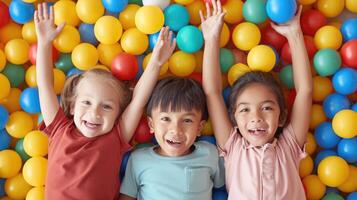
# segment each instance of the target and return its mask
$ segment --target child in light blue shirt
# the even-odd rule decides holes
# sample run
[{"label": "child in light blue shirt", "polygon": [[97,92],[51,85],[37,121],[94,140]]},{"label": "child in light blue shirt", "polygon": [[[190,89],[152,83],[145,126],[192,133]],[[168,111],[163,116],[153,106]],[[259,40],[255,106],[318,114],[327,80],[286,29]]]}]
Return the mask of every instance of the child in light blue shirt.
[{"label": "child in light blue shirt", "polygon": [[147,111],[150,130],[154,134],[158,144],[157,146],[140,149],[133,152],[129,159],[124,178],[121,187],[121,193],[120,200],[144,199],[145,200],[176,200],[203,200],[212,199],[212,187],[220,187],[224,185],[224,175],[219,163],[218,153],[216,147],[210,143],[202,142],[195,142],[195,140],[200,133],[207,118],[207,112],[205,98],[202,88],[196,81],[184,78],[170,77],[159,81],[148,104]]}]

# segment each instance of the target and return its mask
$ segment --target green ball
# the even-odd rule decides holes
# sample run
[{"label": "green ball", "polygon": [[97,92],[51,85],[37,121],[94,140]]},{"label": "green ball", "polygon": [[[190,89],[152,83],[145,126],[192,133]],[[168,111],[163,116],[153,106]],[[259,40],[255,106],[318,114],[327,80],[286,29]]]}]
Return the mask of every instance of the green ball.
[{"label": "green ball", "polygon": [[248,0],[244,3],[243,8],[243,16],[246,20],[246,21],[257,24],[265,22],[267,20],[266,3],[264,0]]},{"label": "green ball", "polygon": [[23,162],[23,163],[29,159],[30,158],[31,158],[25,151],[23,145],[23,143],[24,139],[22,138],[23,139],[19,139],[17,142],[15,147],[15,151],[19,154]]},{"label": "green ball", "polygon": [[153,144],[151,143],[140,143],[136,145],[135,144],[135,149],[137,149],[149,147],[153,146]]},{"label": "green ball", "polygon": [[69,72],[68,71],[74,67],[73,62],[72,64],[71,54],[67,53],[67,54],[62,53],[55,64],[56,68],[64,72],[65,73]]},{"label": "green ball", "polygon": [[128,3],[129,4],[136,4],[140,6],[143,6],[142,0],[129,0]]},{"label": "green ball", "polygon": [[317,73],[321,76],[329,76],[334,74],[341,66],[341,59],[340,54],[335,50],[330,48],[326,48],[318,51],[315,55],[313,60],[314,64],[314,67]]},{"label": "green ball", "polygon": [[25,76],[25,70],[23,66],[21,65],[17,65],[9,63],[7,64],[6,64],[5,68],[2,73],[9,79],[11,87],[17,87],[24,82]]},{"label": "green ball", "polygon": [[229,50],[225,48],[221,48],[220,51],[220,61],[221,69],[222,73],[227,73],[232,65],[233,65],[235,60],[234,57],[233,53]]},{"label": "green ball", "polygon": [[294,84],[293,75],[292,65],[288,65],[286,66],[282,69],[281,70],[279,74],[279,77],[282,82],[287,88],[292,89],[294,88]]},{"label": "green ball", "polygon": [[333,192],[330,192],[326,194],[322,199],[323,200],[343,200],[345,199],[341,196]]}]

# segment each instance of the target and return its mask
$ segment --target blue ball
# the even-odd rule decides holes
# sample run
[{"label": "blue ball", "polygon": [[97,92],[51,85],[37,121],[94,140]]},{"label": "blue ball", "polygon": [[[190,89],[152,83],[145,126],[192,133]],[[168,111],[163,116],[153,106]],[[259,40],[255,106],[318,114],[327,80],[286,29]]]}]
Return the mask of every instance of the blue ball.
[{"label": "blue ball", "polygon": [[99,43],[95,36],[94,31],[94,24],[81,23],[79,27],[80,37],[82,42],[90,43],[91,44],[95,46],[97,46]]},{"label": "blue ball", "polygon": [[214,136],[209,136],[206,135],[198,137],[197,141],[205,141],[210,143],[214,145],[216,145],[216,140]]},{"label": "blue ball", "polygon": [[357,192],[353,192],[348,195],[346,200],[357,200]]},{"label": "blue ball", "polygon": [[314,165],[316,169],[317,167],[321,161],[322,160],[327,157],[332,156],[337,156],[337,153],[335,151],[331,150],[323,150],[321,151],[316,155]]},{"label": "blue ball", "polygon": [[131,151],[129,151],[124,154],[120,168],[120,174],[119,172],[120,176],[120,180],[123,180],[123,178],[125,174],[127,163],[131,154]]},{"label": "blue ball", "polygon": [[144,55],[139,55],[138,57],[137,55],[138,66],[139,70],[137,74],[136,75],[135,79],[138,80],[140,79],[141,75],[142,75],[144,70],[143,69],[143,63]]},{"label": "blue ball", "polygon": [[7,110],[4,106],[0,105],[0,129],[4,129],[7,123],[9,118],[9,114]]},{"label": "blue ball", "polygon": [[351,94],[356,91],[357,91],[357,70],[350,68],[340,68],[333,76],[332,81],[334,89],[339,93],[342,94],[346,95]]},{"label": "blue ball", "polygon": [[356,112],[357,112],[357,103],[353,104],[355,105],[352,105],[351,109]]},{"label": "blue ball", "polygon": [[357,39],[357,18],[351,18],[346,20],[341,24],[340,30],[342,34],[344,42],[346,42],[353,39]]},{"label": "blue ball", "polygon": [[34,4],[26,3],[20,0],[16,0],[18,1],[12,1],[10,4],[9,8],[9,12],[11,17],[15,22],[20,24],[24,24],[32,20],[33,20],[34,14],[35,9]]},{"label": "blue ball", "polygon": [[128,2],[128,0],[102,0],[102,3],[106,10],[111,11],[109,12],[117,13],[122,11],[127,6]]},{"label": "blue ball", "polygon": [[229,99],[231,92],[231,87],[227,86],[229,87],[224,88],[223,93],[224,100],[227,107],[229,104]]},{"label": "blue ball", "polygon": [[228,195],[226,191],[224,190],[218,190],[214,189],[212,193],[212,200],[226,200],[228,199]]},{"label": "blue ball", "polygon": [[73,68],[68,71],[66,76],[69,77],[73,75],[79,74],[83,74],[83,71],[78,69],[78,68],[73,67]]},{"label": "blue ball", "polygon": [[318,145],[326,149],[330,149],[336,147],[339,142],[341,139],[340,137],[336,135],[332,128],[332,124],[329,122],[323,122],[315,129],[315,133],[314,136],[316,141]]},{"label": "blue ball", "polygon": [[[160,32],[160,31],[153,34],[150,34],[149,37],[149,47],[152,51],[153,50],[157,42]],[[172,38],[172,42],[175,37],[175,34],[173,32]]]},{"label": "blue ball", "polygon": [[203,45],[203,41],[204,42],[202,33],[197,27],[190,25],[189,25],[180,29],[180,30],[177,35],[177,44],[179,49],[187,53],[194,53],[200,50]]},{"label": "blue ball", "polygon": [[323,109],[326,115],[329,119],[332,119],[336,113],[344,109],[349,109],[351,105],[350,101],[349,100],[346,96],[336,93],[333,93],[326,97],[324,101],[323,102]]},{"label": "blue ball", "polygon": [[165,26],[169,26],[171,30],[176,31],[178,31],[183,27],[189,24],[189,19],[190,17],[186,7],[183,6],[178,4],[172,4],[165,9],[164,14],[165,22]]},{"label": "blue ball", "polygon": [[1,177],[0,182],[0,197],[4,197],[6,195],[4,186],[5,184],[6,179],[2,179]]},{"label": "blue ball", "polygon": [[329,187],[327,187],[326,190],[326,194],[333,192],[334,193],[339,194],[340,192],[337,188]]},{"label": "blue ball", "polygon": [[7,149],[10,147],[11,137],[6,131],[5,129],[1,129],[0,132],[0,151]]},{"label": "blue ball", "polygon": [[295,15],[297,9],[297,5],[295,0],[268,0],[266,6],[266,11],[269,18],[273,21],[280,24],[285,23],[291,20]]},{"label": "blue ball", "polygon": [[20,96],[20,105],[23,110],[29,113],[37,113],[41,112],[40,105],[39,97],[38,88],[33,88],[29,87],[24,90],[23,91]]},{"label": "blue ball", "polygon": [[352,163],[357,162],[357,137],[353,137],[355,138],[345,139],[343,139],[339,142],[337,150],[338,155],[347,161],[347,162]]}]

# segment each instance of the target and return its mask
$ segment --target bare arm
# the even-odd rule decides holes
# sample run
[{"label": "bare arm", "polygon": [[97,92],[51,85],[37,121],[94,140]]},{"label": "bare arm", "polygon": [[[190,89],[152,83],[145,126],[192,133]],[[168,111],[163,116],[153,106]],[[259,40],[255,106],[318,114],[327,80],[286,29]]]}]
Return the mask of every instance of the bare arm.
[{"label": "bare arm", "polygon": [[201,22],[202,22],[201,26],[205,41],[204,53],[203,60],[203,88],[205,92],[207,100],[208,108],[216,139],[219,147],[223,148],[225,144],[229,137],[230,132],[232,127],[224,101],[222,94],[222,86],[220,65],[219,56],[220,47],[219,46],[220,39],[220,35],[223,23],[223,18],[225,14],[222,10],[220,1],[212,0],[213,10],[212,14],[208,3],[206,3],[207,14],[206,19],[203,15],[201,10],[200,12]]},{"label": "bare arm", "polygon": [[53,7],[50,8],[50,12],[49,16],[48,13],[47,4],[43,3],[38,5],[38,9],[39,10],[35,11],[34,18],[37,36],[38,37],[36,67],[36,72],[37,82],[39,93],[40,104],[41,110],[45,124],[48,125],[52,122],[59,108],[59,104],[53,86],[53,72],[52,65],[53,67],[52,56],[52,42],[59,33],[60,33],[64,26],[64,24],[56,28],[54,24],[54,14]]},{"label": "bare arm", "polygon": [[310,121],[312,100],[312,78],[309,59],[307,53],[305,46],[303,35],[300,26],[301,5],[298,13],[293,20],[284,25],[279,26],[272,24],[272,27],[278,32],[286,37],[288,41],[289,45],[291,49],[292,59],[293,73],[294,83],[296,92],[296,96],[292,110],[291,117],[291,124],[295,134],[295,137],[301,148],[305,143]]},{"label": "bare arm", "polygon": [[120,200],[136,200],[136,198],[133,198],[124,194],[120,194],[119,199]]},{"label": "bare arm", "polygon": [[133,93],[133,97],[131,102],[128,106],[124,111],[120,119],[120,124],[121,132],[124,137],[126,141],[130,141],[137,127],[146,104],[150,97],[153,89],[157,81],[160,72],[160,68],[168,59],[171,55],[174,50],[176,45],[176,41],[171,41],[172,37],[172,33],[167,26],[161,29],[159,37],[157,42],[154,48],[152,56],[143,74],[136,85]]}]

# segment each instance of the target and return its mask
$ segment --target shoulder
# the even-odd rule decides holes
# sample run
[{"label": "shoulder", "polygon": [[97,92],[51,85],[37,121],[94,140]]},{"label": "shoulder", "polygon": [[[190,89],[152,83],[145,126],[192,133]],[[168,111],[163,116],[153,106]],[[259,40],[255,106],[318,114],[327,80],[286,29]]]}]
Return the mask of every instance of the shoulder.
[{"label": "shoulder", "polygon": [[198,152],[199,151],[201,153],[209,155],[216,156],[218,157],[218,151],[216,146],[208,142],[204,141],[197,141],[199,142],[195,142],[195,146]]},{"label": "shoulder", "polygon": [[131,153],[130,158],[134,161],[142,161],[143,158],[148,158],[150,155],[153,147],[143,147],[145,148],[136,149]]}]

